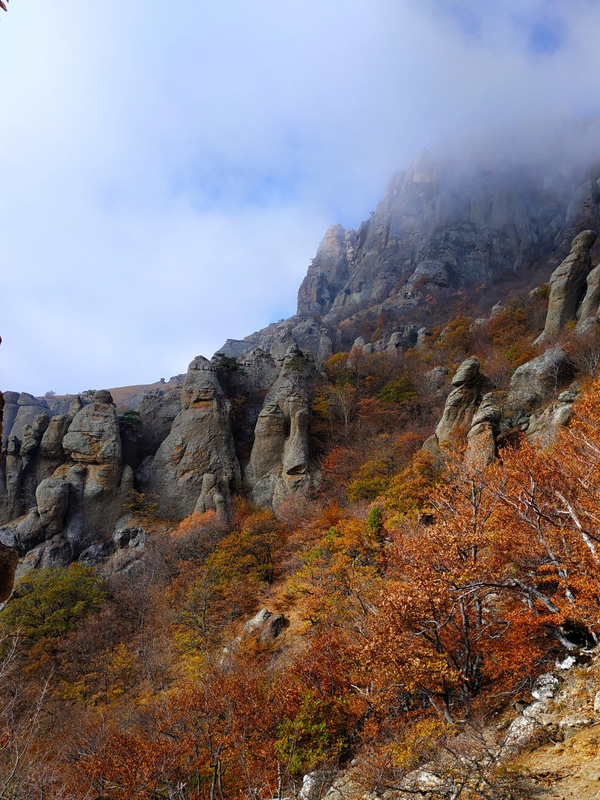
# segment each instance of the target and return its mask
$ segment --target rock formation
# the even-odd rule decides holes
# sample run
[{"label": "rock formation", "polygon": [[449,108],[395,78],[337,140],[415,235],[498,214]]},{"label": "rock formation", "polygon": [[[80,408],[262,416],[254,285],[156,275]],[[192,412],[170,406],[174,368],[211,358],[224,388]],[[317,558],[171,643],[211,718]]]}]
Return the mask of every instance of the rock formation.
[{"label": "rock formation", "polygon": [[565,351],[558,347],[554,347],[547,350],[540,356],[518,367],[511,379],[508,397],[508,405],[521,408],[526,411],[532,411],[548,400],[556,396],[557,390],[560,387],[572,377],[572,368]]},{"label": "rock formation", "polygon": [[210,501],[203,493],[206,488],[205,475],[211,475],[210,481],[228,506],[230,499],[230,491],[239,482],[241,475],[231,428],[231,403],[225,396],[218,379],[216,366],[200,355],[190,365],[181,392],[181,409],[174,421],[169,435],[161,445],[151,463],[146,468],[146,475],[141,474],[144,491],[157,500],[159,512],[167,519],[182,519],[194,511],[199,501],[205,506]]},{"label": "rock formation", "polygon": [[[298,293],[298,313],[240,340],[228,340],[212,362],[196,357],[183,380],[165,391],[159,385],[119,409],[138,411],[136,425],[117,412],[109,394],[100,392],[93,398],[37,398],[25,393],[4,392],[4,447],[0,465],[0,541],[18,548],[30,564],[66,563],[80,555],[88,564],[122,551],[112,537],[132,485],[146,493],[162,516],[177,521],[194,512],[214,510],[225,524],[231,516],[231,493],[242,484],[255,502],[275,507],[291,494],[314,486],[317,474],[310,453],[310,411],[320,366],[332,353],[360,347],[365,355],[385,353],[400,359],[409,348],[424,349],[433,326],[447,322],[447,312],[458,296],[483,297],[490,306],[502,296],[501,282],[529,288],[541,278],[541,265],[560,262],[576,229],[588,228],[574,238],[570,254],[552,274],[544,341],[573,321],[581,335],[599,327],[600,267],[592,269],[593,228],[600,224],[600,184],[589,178],[566,177],[560,186],[535,169],[467,167],[465,173],[428,155],[406,172],[395,175],[374,213],[355,232],[336,225],[327,231]],[[425,446],[439,457],[440,449],[460,433],[467,441],[469,457],[488,463],[495,455],[497,437],[512,425],[540,437],[568,418],[570,402],[553,400],[572,374],[565,351],[553,348],[515,371],[502,413],[492,383],[481,373],[478,358],[468,358],[457,370],[438,425]],[[423,376],[430,394],[442,403],[449,384],[445,368],[437,367]],[[539,408],[550,400],[554,405],[540,414]]]},{"label": "rock formation", "polygon": [[252,636],[256,638],[259,643],[266,644],[270,643],[275,639],[289,626],[289,622],[284,615],[274,613],[263,607],[252,619],[245,623],[241,638],[245,639]]},{"label": "rock formation", "polygon": [[21,439],[21,432],[25,426],[32,424],[35,417],[41,414],[50,412],[46,402],[27,393],[5,392],[5,399],[6,405],[5,410],[3,430],[3,437],[6,441],[11,435]]},{"label": "rock formation", "polygon": [[[123,511],[123,507],[133,486],[133,475],[129,467],[122,469],[121,450],[118,419],[109,392],[98,392],[92,403],[84,407],[79,402],[72,405],[73,415],[59,415],[53,424],[45,417],[37,417],[30,431],[25,430],[22,445],[16,437],[9,438],[5,464],[9,518],[18,518],[0,530],[0,536],[4,544],[18,548],[21,554],[28,553],[29,563],[35,565],[69,564],[87,546],[110,531]],[[32,469],[33,500],[28,515],[18,520],[23,510],[23,499],[30,499],[24,480],[28,469]]]},{"label": "rock formation", "polygon": [[547,447],[555,440],[558,429],[569,425],[572,417],[573,404],[578,392],[571,390],[566,390],[559,395],[556,401],[550,403],[539,416],[532,414],[526,433],[529,439],[540,447]]},{"label": "rock formation", "polygon": [[[586,282],[591,269],[591,261],[590,250],[598,237],[594,231],[586,230],[576,236],[572,243],[570,254],[557,268],[550,277],[550,295],[548,309],[544,331],[536,341],[538,344],[548,340],[563,329],[567,323],[576,319],[580,304],[586,294]],[[587,309],[592,303],[591,295],[585,304]],[[596,294],[592,288],[590,295]]]},{"label": "rock formation", "polygon": [[[541,264],[558,263],[582,220],[591,227],[600,224],[600,190],[593,181],[558,171],[550,177],[540,169],[496,164],[493,170],[484,166],[458,167],[446,164],[428,155],[406,172],[395,174],[375,211],[355,232],[336,225],[328,230],[299,290],[297,315],[248,336],[243,340],[228,340],[221,349],[224,354],[238,358],[258,347],[279,358],[292,343],[319,362],[334,350],[349,349],[338,324],[371,312],[375,319],[382,311],[395,321],[397,331],[407,324],[420,325],[443,322],[444,301],[454,297],[457,290],[473,291],[476,286],[497,287],[504,281],[531,286],[545,278]],[[427,296],[436,300],[441,317],[432,319],[423,313]],[[497,301],[502,290],[495,289],[490,301]],[[387,331],[386,347],[393,329]]]},{"label": "rock formation", "polygon": [[[473,425],[471,444],[475,446],[473,438],[477,437],[480,443],[485,434],[486,438],[493,433],[493,425],[496,424],[498,415],[491,397],[487,396],[484,404],[482,399],[494,388],[493,384],[480,370],[480,360],[475,357],[470,357],[461,364],[452,379],[452,384],[455,388],[450,393],[447,398],[441,420],[436,427],[435,432],[424,444],[424,448],[430,451],[435,457],[439,457],[440,447],[450,444],[454,436],[461,434],[466,435]],[[486,446],[493,447],[486,441]],[[476,415],[482,405],[481,412]]]},{"label": "rock formation", "polygon": [[501,418],[501,409],[498,405],[493,393],[488,393],[482,397],[480,404],[472,419],[470,429],[467,435],[467,461],[486,467],[493,461],[497,454],[497,439],[499,431],[499,425]]},{"label": "rock formation", "polygon": [[[248,467],[244,476],[246,485],[250,488],[252,499],[262,505],[278,505],[286,496],[309,487],[312,480],[308,439],[310,415],[309,386],[311,373],[315,366],[302,358],[295,349],[290,349],[282,367],[279,377],[269,392],[258,418],[254,433],[254,442]],[[295,362],[296,358],[302,360],[298,366]]]},{"label": "rock formation", "polygon": [[344,286],[349,276],[349,264],[353,261],[356,242],[356,234],[353,230],[348,232],[339,224],[330,228],[326,233],[319,247],[316,255],[300,288],[298,296],[298,315],[317,313],[321,315],[328,312],[338,294]]}]

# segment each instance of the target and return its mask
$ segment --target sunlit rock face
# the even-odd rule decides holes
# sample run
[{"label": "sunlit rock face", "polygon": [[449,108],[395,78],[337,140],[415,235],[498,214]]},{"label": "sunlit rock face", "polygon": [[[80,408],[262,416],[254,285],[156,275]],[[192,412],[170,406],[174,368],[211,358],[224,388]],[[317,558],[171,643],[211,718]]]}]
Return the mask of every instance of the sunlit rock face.
[{"label": "sunlit rock face", "polygon": [[570,253],[567,257],[552,274],[549,281],[550,293],[548,309],[544,331],[537,340],[538,344],[550,339],[564,328],[566,324],[576,319],[582,304],[584,309],[584,318],[588,317],[596,310],[592,307],[597,304],[595,280],[593,278],[589,288],[587,282],[592,266],[590,251],[597,238],[595,231],[586,230],[576,236],[572,243]]},{"label": "sunlit rock face", "polygon": [[79,401],[71,403],[69,413],[58,415],[49,420],[47,414],[37,415],[32,424],[22,429],[22,441],[12,435],[8,441],[4,463],[6,492],[5,507],[10,522],[0,529],[0,539],[3,544],[28,555],[29,564],[35,566],[52,566],[68,564],[93,542],[101,538],[114,527],[133,488],[133,472],[122,464],[119,420],[109,392],[97,392],[92,402],[85,406]]},{"label": "sunlit rock face", "polygon": [[249,462],[244,475],[244,482],[254,502],[266,506],[277,506],[292,494],[309,490],[318,474],[311,463],[309,446],[310,408],[317,371],[314,362],[302,356],[296,348],[291,347],[286,355],[277,378],[269,389],[254,429],[254,441]]},{"label": "sunlit rock face", "polygon": [[216,366],[203,357],[198,357],[190,364],[181,392],[181,410],[175,419],[169,435],[159,448],[144,479],[144,490],[157,501],[160,513],[169,519],[181,519],[194,511],[199,499],[203,494],[204,474],[212,475],[225,502],[229,502],[231,489],[240,479],[240,469],[235,449],[231,425],[231,403],[225,396],[219,381]]},{"label": "sunlit rock face", "polygon": [[453,445],[455,437],[467,437],[472,453],[479,452],[484,462],[489,463],[495,455],[495,444],[496,428],[500,413],[490,392],[495,387],[491,380],[481,372],[479,358],[469,357],[458,368],[452,379],[453,388],[446,400],[442,416],[436,427],[433,435],[423,445],[435,458],[439,458],[443,448]]}]

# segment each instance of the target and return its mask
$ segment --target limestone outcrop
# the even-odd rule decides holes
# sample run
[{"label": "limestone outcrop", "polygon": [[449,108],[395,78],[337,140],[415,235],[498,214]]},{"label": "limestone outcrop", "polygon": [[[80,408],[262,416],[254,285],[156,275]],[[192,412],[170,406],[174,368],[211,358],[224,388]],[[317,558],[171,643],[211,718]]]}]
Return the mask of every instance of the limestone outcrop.
[{"label": "limestone outcrop", "polygon": [[526,411],[532,411],[548,400],[556,396],[557,390],[572,377],[572,369],[568,356],[562,348],[554,347],[548,349],[540,356],[522,365],[515,370],[511,379],[508,396],[508,404],[514,407],[518,407]]},{"label": "limestone outcrop", "polygon": [[269,392],[258,418],[254,433],[254,443],[244,478],[253,500],[261,505],[277,505],[291,494],[309,488],[314,477],[311,471],[308,439],[310,418],[310,377],[315,368],[310,362],[305,362],[300,372],[294,359],[302,358],[296,350],[290,348],[278,379]]},{"label": "limestone outcrop", "polygon": [[319,318],[294,316],[287,320],[283,320],[277,323],[273,323],[260,331],[254,333],[242,340],[228,339],[215,355],[221,354],[229,357],[240,358],[250,354],[258,349],[271,357],[280,367],[290,347],[296,348],[311,357],[318,363],[325,361],[333,352],[333,331],[321,322]]},{"label": "limestone outcrop", "polygon": [[339,224],[330,228],[326,233],[318,249],[317,253],[299,290],[298,297],[298,314],[310,314],[317,313],[323,315],[329,311],[337,295],[347,281],[349,274],[349,264],[353,260],[356,243],[356,231],[345,231],[343,227]]},{"label": "limestone outcrop", "polygon": [[539,447],[547,447],[555,440],[558,429],[569,425],[572,417],[573,405],[577,395],[577,391],[567,390],[559,395],[556,401],[550,403],[539,416],[535,414],[531,416],[526,433],[527,437]]},{"label": "limestone outcrop", "polygon": [[289,626],[289,622],[284,615],[271,612],[266,608],[262,608],[252,619],[245,623],[241,638],[255,637],[257,641],[263,644],[267,644],[273,641]]},{"label": "limestone outcrop", "polygon": [[[587,285],[587,279],[591,269],[591,261],[590,250],[597,238],[597,234],[591,230],[586,230],[576,236],[572,243],[571,252],[552,274],[549,281],[550,289],[549,303],[544,331],[536,340],[538,344],[547,341],[562,330],[567,323],[576,319],[580,305],[583,299],[587,310],[591,305],[595,296],[595,288],[593,284],[589,287],[590,291],[586,293]],[[588,295],[586,303],[584,298]]]},{"label": "limestone outcrop", "polygon": [[[327,324],[346,317],[365,304],[385,303],[399,311],[417,309],[429,291],[443,292],[481,281],[495,280],[510,272],[515,273],[525,268],[533,252],[551,254],[567,214],[567,203],[560,197],[551,198],[538,172],[521,170],[518,177],[509,165],[494,173],[475,167],[458,175],[454,167],[427,154],[407,171],[393,176],[383,199],[369,219],[357,231],[329,230],[321,248],[330,258],[316,257],[299,292],[298,314],[316,311],[317,287],[322,287],[319,314],[328,309],[323,321]],[[331,295],[346,272],[348,277],[332,299]]]},{"label": "limestone outcrop", "polygon": [[159,513],[169,519],[181,519],[193,512],[203,494],[204,476],[209,474],[225,503],[229,505],[231,488],[240,481],[240,470],[232,434],[231,421],[232,408],[219,383],[216,366],[200,355],[191,362],[181,390],[181,409],[174,421],[171,431],[159,448],[153,460],[139,473],[144,491],[158,502]]},{"label": "limestone outcrop", "polygon": [[[335,351],[350,349],[339,326],[341,321],[357,324],[369,312],[375,321],[382,313],[401,329],[404,324],[431,322],[424,314],[425,302],[431,299],[440,316],[433,324],[443,322],[444,299],[454,297],[457,290],[485,286],[497,286],[503,281],[531,283],[544,278],[540,265],[565,256],[568,238],[582,219],[591,226],[600,221],[600,210],[581,215],[588,206],[589,185],[581,186],[581,177],[574,174],[552,184],[542,170],[505,164],[493,170],[484,165],[456,166],[428,154],[410,169],[394,176],[377,208],[357,230],[345,230],[338,224],[327,231],[299,291],[297,316],[269,326],[241,340],[228,340],[221,350],[225,355],[238,358],[258,347],[278,359],[292,343],[319,362]],[[387,329],[385,348],[394,329]]]},{"label": "limestone outcrop", "polygon": [[600,304],[600,264],[588,273],[586,281],[586,292],[577,313],[578,323],[578,329],[581,329],[587,320],[598,315]]},{"label": "limestone outcrop", "polygon": [[[181,388],[176,388],[168,392],[159,394],[155,392],[144,395],[136,409],[141,423],[136,444],[136,460],[140,462],[149,456],[153,456],[169,434],[175,419],[181,408]],[[132,464],[136,467],[137,463]]]},{"label": "limestone outcrop", "polygon": [[[4,392],[4,447],[0,465],[0,543],[17,548],[31,566],[65,563],[80,556],[88,564],[124,551],[112,536],[135,481],[164,518],[180,520],[193,512],[215,511],[224,524],[231,517],[231,493],[243,482],[250,497],[261,505],[276,506],[294,493],[312,488],[318,476],[310,454],[310,412],[320,365],[333,353],[360,347],[366,356],[380,353],[392,356],[399,366],[407,348],[426,351],[428,335],[456,306],[457,298],[493,303],[504,294],[501,284],[528,288],[541,278],[542,264],[559,264],[551,279],[549,311],[541,341],[548,340],[572,321],[582,335],[599,327],[600,265],[594,269],[591,252],[600,218],[600,183],[570,176],[557,192],[537,169],[468,167],[464,173],[427,155],[409,170],[394,176],[376,210],[355,232],[338,225],[328,229],[298,293],[298,314],[239,340],[228,340],[214,359],[195,358],[184,379],[167,389],[155,384],[150,392],[120,394],[119,417],[109,392],[97,392],[93,398],[35,397],[26,393]],[[456,435],[466,439],[468,457],[488,463],[495,457],[497,437],[519,428],[542,438],[569,419],[570,400],[553,400],[572,374],[569,360],[562,349],[554,348],[515,371],[503,408],[477,358],[465,359],[454,376],[448,397],[448,372],[439,366],[424,375],[420,386],[444,412],[426,446],[437,458]],[[584,223],[587,229],[576,236],[566,260],[568,243]],[[140,415],[135,421],[124,412],[134,410]],[[470,330],[476,338],[478,319]]]},{"label": "limestone outcrop", "polygon": [[474,463],[485,467],[492,463],[497,454],[497,440],[502,412],[493,393],[488,393],[482,397],[480,404],[472,419],[470,429],[467,435],[467,459],[470,463]]},{"label": "limestone outcrop", "polygon": [[435,456],[439,456],[441,446],[449,444],[456,435],[462,433],[466,435],[473,424],[475,431],[472,437],[483,436],[484,431],[490,432],[497,415],[491,398],[487,397],[479,416],[475,416],[479,409],[483,399],[495,386],[480,370],[480,360],[475,357],[471,357],[462,362],[452,379],[453,389],[447,397],[441,420],[436,427],[435,432],[424,444],[424,448],[428,450]]},{"label": "limestone outcrop", "polygon": [[3,438],[5,441],[11,436],[15,436],[20,439],[22,438],[22,431],[24,427],[32,424],[35,417],[41,414],[48,413],[49,409],[45,401],[25,392],[18,394],[14,392],[6,392],[4,396],[6,405],[5,409],[3,429]]},{"label": "limestone outcrop", "polygon": [[[47,565],[68,564],[86,547],[112,530],[133,487],[133,474],[129,468],[122,469],[120,437],[118,418],[109,393],[99,391],[90,405],[72,404],[71,413],[48,420],[47,415],[38,415],[30,428],[24,428],[22,443],[15,437],[9,438],[5,461],[8,515],[13,521],[0,529],[0,539],[3,544],[17,548],[22,555],[27,554],[29,565]],[[25,500],[29,501],[29,512],[22,518]]]}]

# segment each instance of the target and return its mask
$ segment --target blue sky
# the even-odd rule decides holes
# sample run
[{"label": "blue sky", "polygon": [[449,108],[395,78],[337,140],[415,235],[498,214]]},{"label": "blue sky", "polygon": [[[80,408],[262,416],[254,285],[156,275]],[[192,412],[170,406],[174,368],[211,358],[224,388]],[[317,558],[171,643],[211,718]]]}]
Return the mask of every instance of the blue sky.
[{"label": "blue sky", "polygon": [[590,0],[463,0],[306,0],[302,4],[271,0],[173,0],[167,5],[155,1],[13,0],[0,22],[0,261],[3,273],[0,366],[0,388],[39,393],[73,391],[150,381],[184,371],[195,354],[211,355],[228,337],[241,337],[294,311],[297,289],[327,227],[336,222],[355,227],[375,208],[393,171],[407,166],[423,148],[467,135],[507,139],[503,130],[518,127],[523,137],[510,136],[511,147],[531,147],[571,115],[598,114],[600,8]]}]

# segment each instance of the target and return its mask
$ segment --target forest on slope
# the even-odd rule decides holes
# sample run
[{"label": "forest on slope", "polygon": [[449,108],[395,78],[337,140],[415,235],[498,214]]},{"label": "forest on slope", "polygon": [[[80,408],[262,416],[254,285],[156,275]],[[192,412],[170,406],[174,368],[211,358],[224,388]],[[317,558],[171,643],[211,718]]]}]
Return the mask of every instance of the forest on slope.
[{"label": "forest on slope", "polygon": [[[368,354],[360,347],[332,356],[314,376],[311,442],[322,472],[321,486],[288,498],[273,511],[256,506],[239,493],[230,525],[210,510],[171,524],[158,516],[152,498],[132,491],[127,508],[147,540],[141,556],[127,569],[116,571],[79,564],[27,571],[1,614],[0,797],[99,799],[320,797],[333,785],[332,794],[438,798],[527,798],[542,790],[506,765],[517,744],[514,707],[527,702],[536,680],[567,653],[586,652],[596,644],[599,629],[600,381],[595,375],[600,353],[598,333],[576,335],[571,325],[536,350],[532,342],[544,325],[548,289],[512,298],[484,324],[473,322],[467,304],[453,320],[431,333],[423,347],[396,354]],[[458,426],[438,453],[421,448],[443,410],[450,377],[465,358],[475,354],[499,397],[517,366],[559,342],[570,355],[570,372],[555,376],[557,394],[566,385],[578,393],[569,426],[558,426],[550,446],[530,441],[515,427],[506,426],[495,460]],[[298,371],[315,369],[298,357]]]}]

